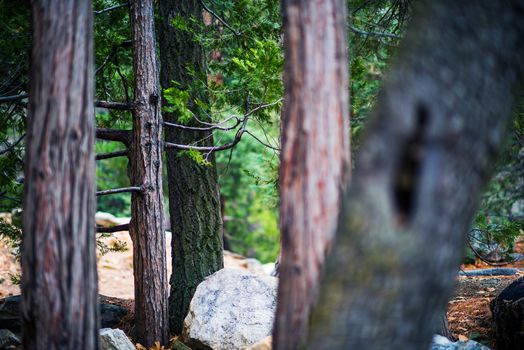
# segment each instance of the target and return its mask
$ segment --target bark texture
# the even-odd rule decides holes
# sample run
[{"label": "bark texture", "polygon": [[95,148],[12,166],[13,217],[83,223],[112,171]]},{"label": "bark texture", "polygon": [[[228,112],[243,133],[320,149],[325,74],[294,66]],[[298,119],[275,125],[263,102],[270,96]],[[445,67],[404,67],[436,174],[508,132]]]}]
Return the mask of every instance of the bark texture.
[{"label": "bark texture", "polygon": [[311,308],[317,297],[320,272],[335,232],[342,193],[349,162],[349,127],[348,66],[346,30],[346,9],[344,0],[309,1],[305,0],[287,0],[283,2],[285,57],[285,98],[283,116],[283,144],[280,169],[280,224],[282,244],[279,271],[278,300],[273,342],[275,349],[296,349],[306,339]]},{"label": "bark texture", "polygon": [[502,141],[511,110],[515,89],[522,77],[524,61],[524,1],[487,1],[464,2],[445,0],[424,3],[407,35],[379,98],[376,113],[358,159],[351,189],[345,198],[333,251],[327,260],[319,303],[313,314],[307,349],[427,349],[440,317],[452,292],[467,232],[481,192]]},{"label": "bark texture", "polygon": [[135,87],[135,95],[129,165],[129,175],[131,183],[142,188],[142,192],[133,192],[131,207],[132,217],[129,228],[133,244],[133,262],[135,281],[135,340],[148,348],[156,341],[167,345],[169,338],[167,300],[168,294],[167,283],[166,246],[164,227],[162,172],[162,123],[158,74],[155,45],[153,0],[131,1],[130,16],[132,22]]},{"label": "bark texture", "polygon": [[[175,334],[181,334],[184,319],[188,312],[189,304],[198,284],[207,276],[223,267],[222,236],[222,223],[220,211],[220,204],[214,156],[209,156],[210,166],[200,165],[188,157],[180,155],[178,150],[169,149],[166,153],[169,196],[169,208],[172,236],[172,274],[170,282],[169,313],[171,331]],[[179,83],[181,89],[186,89],[193,85],[194,91],[191,101],[196,97],[202,101],[207,101],[205,86],[206,79],[205,56],[202,48],[195,40],[194,35],[190,31],[178,30],[171,24],[174,18],[185,18],[191,26],[191,19],[202,20],[202,8],[199,0],[167,0],[159,2],[160,24],[160,34],[161,83],[163,88],[173,87],[173,81]],[[204,139],[200,146],[213,146],[212,132],[196,132],[166,128],[165,137],[167,142],[190,145],[196,141]],[[178,123],[178,116],[173,113],[164,113],[165,121]],[[202,119],[207,119],[195,105],[189,105],[190,109]],[[188,68],[192,69],[197,76],[190,75]],[[195,84],[199,80],[201,85]]]},{"label": "bark texture", "polygon": [[95,231],[94,140],[92,15],[91,1],[63,0],[59,1],[33,1],[33,41],[28,115],[23,214],[22,279],[22,295],[23,349],[98,349],[98,304]]}]

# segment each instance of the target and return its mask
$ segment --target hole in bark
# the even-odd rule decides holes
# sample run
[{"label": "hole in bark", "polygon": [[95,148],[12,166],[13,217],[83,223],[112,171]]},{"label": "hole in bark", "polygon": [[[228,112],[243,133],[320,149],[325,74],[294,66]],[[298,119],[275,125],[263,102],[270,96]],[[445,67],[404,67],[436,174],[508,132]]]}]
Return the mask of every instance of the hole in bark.
[{"label": "hole in bark", "polygon": [[397,221],[399,225],[404,226],[409,222],[414,211],[419,178],[424,149],[425,132],[427,127],[428,119],[428,112],[426,107],[422,104],[417,106],[416,115],[416,125],[411,135],[406,141],[402,150],[395,174],[393,186],[394,186],[393,192],[394,206],[397,212]]}]

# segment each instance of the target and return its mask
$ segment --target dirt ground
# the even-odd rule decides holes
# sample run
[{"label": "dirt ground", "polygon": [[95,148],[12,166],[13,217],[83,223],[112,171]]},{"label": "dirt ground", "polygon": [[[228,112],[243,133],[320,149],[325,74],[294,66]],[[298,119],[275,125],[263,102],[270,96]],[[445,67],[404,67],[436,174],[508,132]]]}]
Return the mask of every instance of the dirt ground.
[{"label": "dirt ground", "polygon": [[[449,303],[447,314],[451,333],[454,338],[463,340],[472,339],[494,348],[492,340],[491,313],[488,305],[494,297],[511,282],[524,274],[524,261],[521,261],[504,266],[523,269],[521,274],[513,276],[481,277],[457,277],[457,286],[455,295]],[[127,308],[131,311],[120,327],[126,329],[132,323],[133,295],[132,245],[128,232],[119,232],[105,241],[109,244],[115,239],[125,242],[128,248],[125,252],[113,252],[98,257],[99,289],[105,302],[121,305]],[[11,253],[11,248],[0,239],[0,298],[21,293],[18,285],[12,283],[10,276],[19,274],[21,269]],[[229,267],[245,268],[246,261],[243,257],[233,254],[226,254],[225,265]],[[491,267],[484,263],[479,263],[475,265],[463,265],[461,269],[466,270]],[[170,250],[169,246],[170,236],[168,236],[167,266],[171,274]],[[515,251],[524,254],[524,241],[516,244]]]}]

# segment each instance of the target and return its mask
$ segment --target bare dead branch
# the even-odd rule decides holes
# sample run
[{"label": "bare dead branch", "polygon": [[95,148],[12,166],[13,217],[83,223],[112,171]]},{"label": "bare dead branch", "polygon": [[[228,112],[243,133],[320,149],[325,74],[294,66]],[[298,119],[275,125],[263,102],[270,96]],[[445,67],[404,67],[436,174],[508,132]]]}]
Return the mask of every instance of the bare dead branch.
[{"label": "bare dead branch", "polygon": [[184,150],[194,150],[211,153],[213,152],[225,150],[230,149],[236,146],[240,141],[245,130],[246,125],[248,120],[247,116],[243,121],[242,126],[237,132],[233,141],[230,143],[219,146],[196,146],[177,144],[168,142],[164,142],[164,147],[177,149]]},{"label": "bare dead branch", "polygon": [[242,120],[235,116],[234,115],[234,119],[236,119],[236,121],[234,125],[227,127],[220,126],[226,121],[221,122],[217,124],[208,124],[211,126],[205,127],[197,127],[189,126],[173,123],[163,121],[164,126],[177,128],[182,130],[203,131],[218,130],[227,131],[232,130],[236,128],[242,121]]},{"label": "bare dead branch", "polygon": [[242,34],[238,31],[237,31],[230,25],[217,14],[213,11],[205,4],[203,0],[201,0],[199,1],[203,8],[220,22],[235,35],[238,36],[239,36]]},{"label": "bare dead branch", "polygon": [[2,155],[11,151],[21,142],[26,135],[25,133],[21,135],[15,142],[10,145],[9,145],[4,149],[0,151],[0,155]]},{"label": "bare dead branch", "polygon": [[129,231],[129,224],[121,224],[123,225],[118,225],[110,227],[97,227],[96,230],[97,233],[111,233],[123,231]]},{"label": "bare dead branch", "polygon": [[108,159],[113,158],[125,156],[128,156],[128,151],[126,150],[121,150],[123,151],[118,151],[112,152],[96,155],[95,159],[98,160]]},{"label": "bare dead branch", "polygon": [[386,32],[370,32],[357,28],[353,26],[349,26],[352,32],[353,32],[360,35],[378,37],[384,38],[401,39],[401,36],[394,34]]},{"label": "bare dead branch", "polygon": [[[132,103],[119,102],[101,101],[95,101],[95,107],[105,108],[109,109],[126,110],[130,110],[134,108],[134,104]],[[7,96],[0,96],[0,103],[4,103],[14,101],[25,99],[29,96],[27,93],[23,93],[23,94]]]},{"label": "bare dead branch", "polygon": [[276,151],[280,152],[280,148],[278,148],[269,144],[264,142],[261,140],[256,136],[249,131],[247,130],[245,130],[246,133],[252,137],[257,141],[264,146]]},{"label": "bare dead branch", "polygon": [[18,95],[4,96],[0,96],[0,103],[15,101],[24,99],[28,97],[28,95],[27,93],[23,93]]},{"label": "bare dead branch", "polygon": [[98,128],[96,132],[96,137],[103,140],[121,142],[127,146],[129,146],[131,138],[131,131],[129,130],[118,130],[112,129]]},{"label": "bare dead branch", "polygon": [[135,107],[133,103],[121,102],[100,101],[95,101],[95,107],[111,109],[122,110],[131,110]]},{"label": "bare dead branch", "polygon": [[96,194],[98,196],[108,195],[113,194],[129,192],[140,192],[144,189],[141,187],[136,186],[132,186],[130,187],[126,187],[114,189],[105,190],[101,191],[97,191]]},{"label": "bare dead branch", "polygon": [[98,15],[112,11],[123,7],[129,6],[129,3],[122,3],[124,4],[115,5],[102,10],[96,11],[93,12],[95,13],[93,14]]}]

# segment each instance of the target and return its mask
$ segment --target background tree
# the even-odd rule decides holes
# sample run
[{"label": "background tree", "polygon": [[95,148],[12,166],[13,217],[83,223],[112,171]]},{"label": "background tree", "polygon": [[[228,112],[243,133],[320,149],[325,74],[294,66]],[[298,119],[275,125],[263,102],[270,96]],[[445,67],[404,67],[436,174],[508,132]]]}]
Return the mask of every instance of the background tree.
[{"label": "background tree", "polygon": [[27,133],[23,219],[24,234],[22,256],[22,314],[25,349],[98,349],[98,301],[94,225],[94,158],[93,77],[92,12],[91,1],[33,1],[33,43],[31,65]]},{"label": "background tree", "polygon": [[[171,330],[175,334],[181,334],[184,319],[189,309],[189,304],[198,284],[206,277],[223,267],[222,238],[223,234],[217,174],[213,152],[207,155],[205,162],[199,162],[177,149],[166,149],[169,204],[172,238],[172,274],[170,282],[169,313]],[[164,114],[166,122],[186,124],[192,119],[190,114],[195,114],[200,121],[213,122],[208,116],[207,79],[205,52],[196,39],[194,32],[187,27],[176,26],[177,23],[202,23],[203,9],[198,0],[172,0],[159,2],[160,32],[161,83],[169,102],[176,103],[178,97],[185,96],[181,109],[172,107]],[[165,137],[167,142],[187,145],[196,144],[206,147],[213,147],[213,131],[194,119],[189,124],[198,130],[187,130],[167,127]]]},{"label": "background tree", "polygon": [[354,349],[427,349],[438,318],[451,294],[467,231],[483,186],[488,178],[490,166],[501,144],[518,81],[522,79],[524,57],[523,42],[524,27],[520,18],[524,9],[522,2],[483,2],[467,3],[450,1],[434,2],[427,1],[421,10],[406,38],[383,90],[366,140],[361,149],[352,187],[345,200],[333,251],[327,261],[327,269],[319,302],[313,315],[312,326],[307,348]]},{"label": "background tree", "polygon": [[280,168],[280,224],[282,245],[280,258],[278,300],[273,344],[276,349],[296,349],[301,345],[307,335],[310,310],[316,299],[321,268],[335,232],[341,195],[349,163],[349,131],[348,66],[346,32],[346,3],[340,0],[318,2],[302,1],[283,1],[283,15],[285,54],[285,99],[283,115],[283,145]]},{"label": "background tree", "polygon": [[132,218],[129,227],[130,235],[133,241],[133,265],[135,280],[135,340],[146,346],[151,346],[156,341],[167,345],[169,338],[167,303],[167,281],[166,248],[164,224],[162,173],[162,124],[159,86],[156,54],[153,1],[131,1],[130,8],[133,42],[134,91],[133,126],[128,170],[131,183],[141,188],[139,192],[133,191],[131,205]]}]

